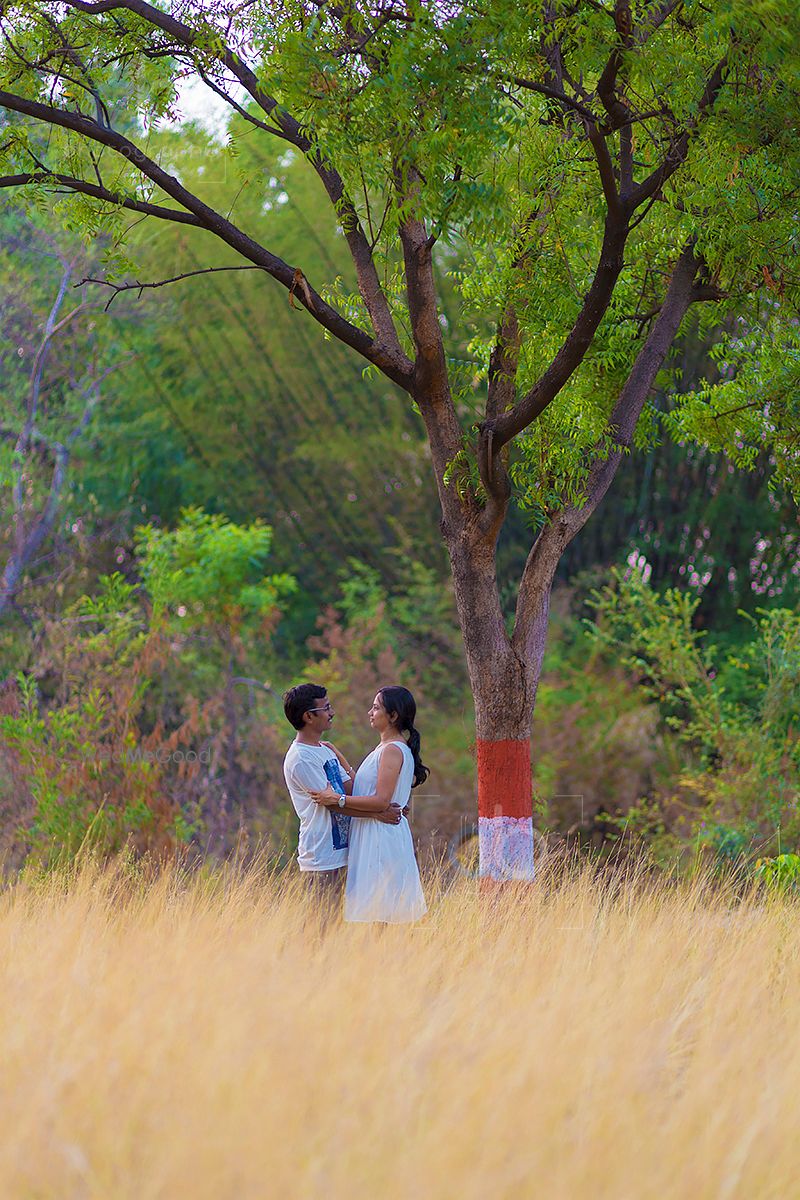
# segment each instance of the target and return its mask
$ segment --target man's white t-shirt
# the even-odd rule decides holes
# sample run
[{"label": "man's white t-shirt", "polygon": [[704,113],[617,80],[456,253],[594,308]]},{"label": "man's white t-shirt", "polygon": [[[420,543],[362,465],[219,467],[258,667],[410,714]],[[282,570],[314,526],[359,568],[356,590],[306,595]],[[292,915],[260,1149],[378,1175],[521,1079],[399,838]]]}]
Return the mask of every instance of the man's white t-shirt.
[{"label": "man's white t-shirt", "polygon": [[315,802],[308,793],[312,790],[323,790],[330,785],[334,790],[344,793],[344,785],[340,765],[333,751],[322,745],[316,746],[293,741],[284,759],[284,777],[295,809],[300,820],[298,864],[301,871],[325,871],[347,866],[347,860],[350,817],[333,808],[328,808]]}]

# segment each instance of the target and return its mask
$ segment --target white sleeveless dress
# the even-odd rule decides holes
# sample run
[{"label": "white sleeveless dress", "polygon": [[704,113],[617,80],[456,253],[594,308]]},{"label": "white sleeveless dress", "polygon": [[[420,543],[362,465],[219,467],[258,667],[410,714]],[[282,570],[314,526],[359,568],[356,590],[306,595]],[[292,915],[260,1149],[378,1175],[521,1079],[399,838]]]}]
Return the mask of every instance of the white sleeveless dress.
[{"label": "white sleeveless dress", "polygon": [[[357,817],[350,822],[347,878],[346,882],[344,915],[345,921],[401,923],[418,920],[428,911],[421,886],[411,832],[407,819],[403,817],[398,825],[389,825],[373,818]],[[352,788],[352,795],[375,795],[380,757],[386,745],[380,745],[367,756],[357,771]],[[413,755],[405,742],[399,741],[385,744],[400,746],[403,756],[403,762],[392,800],[402,808],[408,803],[414,776]]]}]

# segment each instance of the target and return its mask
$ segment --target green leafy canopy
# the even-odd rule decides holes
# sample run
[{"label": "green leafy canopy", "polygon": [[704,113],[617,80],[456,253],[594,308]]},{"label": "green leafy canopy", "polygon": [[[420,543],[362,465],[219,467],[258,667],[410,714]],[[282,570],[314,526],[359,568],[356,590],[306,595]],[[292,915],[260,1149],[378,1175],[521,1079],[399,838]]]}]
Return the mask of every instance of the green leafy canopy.
[{"label": "green leafy canopy", "polygon": [[[798,121],[800,68],[795,0],[729,0],[717,5],[611,0],[437,3],[189,2],[173,5],[23,1],[2,8],[7,42],[0,54],[0,88],[126,133],[147,155],[156,123],[178,113],[180,83],[192,77],[228,99],[243,121],[229,136],[230,161],[239,164],[228,219],[241,192],[265,185],[240,162],[244,138],[277,136],[300,150],[336,205],[345,237],[360,232],[404,353],[414,356],[418,338],[403,282],[397,228],[422,221],[440,273],[450,273],[456,310],[440,315],[449,363],[470,364],[451,373],[469,456],[474,454],[475,397],[484,392],[499,319],[513,306],[519,339],[514,395],[525,395],[558,359],[603,265],[613,188],[623,194],[654,181],[629,223],[622,270],[586,346],[541,418],[514,436],[510,472],[518,498],[539,525],[565,504],[581,503],[590,464],[612,452],[611,412],[658,312],[680,248],[693,244],[712,308],[705,318],[722,333],[721,378],[683,398],[671,418],[661,424],[647,408],[635,443],[644,445],[667,433],[725,451],[744,468],[763,452],[774,461],[776,482],[798,494],[796,354]],[[167,199],[134,154],[90,143],[83,130],[28,121],[17,106],[3,124],[1,171],[32,176],[26,188],[32,204],[54,189],[63,219],[91,237],[110,233],[109,266],[125,270],[123,212],[117,204],[55,188],[54,175],[96,180],[120,202],[164,205]],[[355,346],[376,315],[376,300],[336,275],[311,281]],[[275,274],[313,311],[300,260]],[[381,333],[364,356],[378,357]],[[467,462],[459,477],[476,474]]]}]

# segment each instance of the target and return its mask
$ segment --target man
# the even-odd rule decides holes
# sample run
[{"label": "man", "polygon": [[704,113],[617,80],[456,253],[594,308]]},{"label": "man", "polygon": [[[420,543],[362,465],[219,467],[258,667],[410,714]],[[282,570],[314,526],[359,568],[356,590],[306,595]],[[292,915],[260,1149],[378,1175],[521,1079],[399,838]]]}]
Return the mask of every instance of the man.
[{"label": "man", "polygon": [[[381,812],[363,812],[348,806],[347,799],[351,794],[355,773],[346,760],[331,744],[321,740],[334,721],[334,712],[323,686],[306,683],[290,689],[284,695],[284,713],[297,732],[284,760],[284,776],[300,825],[298,865],[309,889],[335,903],[343,886],[347,859],[350,818],[367,816],[392,824],[400,823],[401,811],[397,805],[390,805]],[[324,790],[329,786],[340,794],[337,807],[328,808],[312,800],[310,792]]]}]

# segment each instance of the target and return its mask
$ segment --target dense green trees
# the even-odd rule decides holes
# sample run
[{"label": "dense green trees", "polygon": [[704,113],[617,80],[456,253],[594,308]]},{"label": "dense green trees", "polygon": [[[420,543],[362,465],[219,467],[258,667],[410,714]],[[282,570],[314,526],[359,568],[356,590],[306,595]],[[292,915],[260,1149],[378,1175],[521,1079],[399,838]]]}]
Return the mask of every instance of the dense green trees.
[{"label": "dense green trees", "polygon": [[[1,103],[11,115],[5,131],[5,186],[74,192],[69,209],[88,228],[115,231],[130,211],[213,235],[243,262],[273,277],[320,325],[411,396],[426,423],[476,707],[484,870],[498,877],[530,874],[530,783],[527,742],[544,647],[550,591],[560,558],[604,497],[625,454],[647,449],[664,430],[748,467],[760,456],[772,461],[778,483],[797,490],[797,398],[792,388],[794,279],[786,264],[793,245],[797,165],[796,13],[789,2],[727,4],[723,11],[682,2],[423,6],[292,3],[275,12],[252,6],[183,4],[177,14],[139,0],[69,0],[56,8],[31,0],[7,6]],[[117,122],[107,92],[147,123],[170,111],[177,74],[189,72],[223,95],[258,137],[288,142],[334,205],[359,287],[311,275],[306,252],[285,257],[260,240],[234,194],[224,208],[175,170],[168,153],[157,162],[145,134]],[[678,336],[696,321],[718,341],[719,377],[684,395],[665,420],[650,402],[651,392]],[[496,549],[513,497],[536,531],[516,591],[515,625],[509,633],[496,575]],[[458,290],[451,310],[439,284],[449,256]],[[264,200],[263,180],[244,171],[237,182]],[[41,156],[41,127],[50,127],[47,154]],[[453,351],[467,345],[468,364]]]}]

